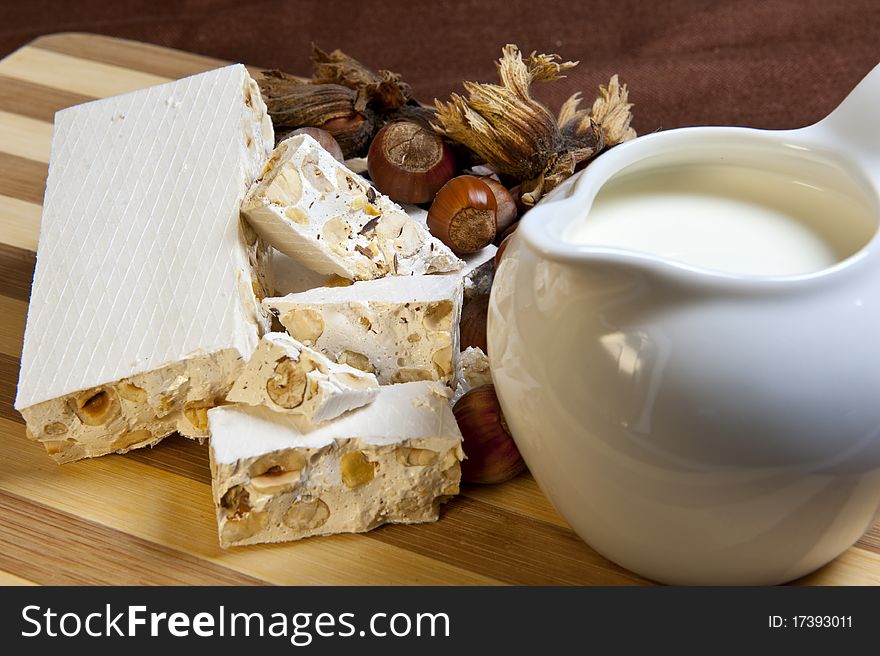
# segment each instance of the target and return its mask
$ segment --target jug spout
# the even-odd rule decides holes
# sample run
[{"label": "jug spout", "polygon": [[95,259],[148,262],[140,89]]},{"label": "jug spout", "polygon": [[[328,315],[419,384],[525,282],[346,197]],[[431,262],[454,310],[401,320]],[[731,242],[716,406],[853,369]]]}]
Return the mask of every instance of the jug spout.
[{"label": "jug spout", "polygon": [[842,147],[859,161],[880,161],[880,64],[877,64],[847,96],[838,107],[825,118],[810,128],[818,138],[838,148]]}]

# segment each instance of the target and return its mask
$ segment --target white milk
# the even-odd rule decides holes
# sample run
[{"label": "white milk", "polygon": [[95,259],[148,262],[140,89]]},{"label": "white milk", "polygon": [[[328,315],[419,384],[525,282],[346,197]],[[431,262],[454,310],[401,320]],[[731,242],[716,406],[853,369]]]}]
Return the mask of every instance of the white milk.
[{"label": "white milk", "polygon": [[705,164],[653,169],[631,174],[618,174],[601,188],[586,218],[573,228],[569,239],[576,243],[615,247],[644,252],[705,268],[749,275],[797,275],[821,270],[853,254],[869,241],[876,227],[868,208],[850,196],[778,173],[737,166]]}]

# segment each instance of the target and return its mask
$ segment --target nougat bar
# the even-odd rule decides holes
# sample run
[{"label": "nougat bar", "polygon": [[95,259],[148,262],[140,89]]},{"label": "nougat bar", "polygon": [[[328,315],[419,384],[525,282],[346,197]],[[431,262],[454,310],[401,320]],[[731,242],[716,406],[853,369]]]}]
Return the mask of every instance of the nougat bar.
[{"label": "nougat bar", "polygon": [[225,400],[254,406],[262,405],[276,412],[300,415],[316,423],[331,419],[343,413],[371,402],[379,394],[379,385],[374,375],[344,364],[338,364],[317,351],[301,344],[285,333],[269,333],[264,335],[251,359],[238,376]]},{"label": "nougat bar", "polygon": [[249,192],[241,209],[256,230],[274,247],[316,272],[328,275],[334,274],[350,280],[367,280],[392,275],[424,274],[459,270],[464,264],[442,242],[432,236],[423,225],[409,217],[405,211],[335,159],[309,135],[298,135],[282,141],[272,153],[261,177]]},{"label": "nougat bar", "polygon": [[190,437],[207,437],[207,408],[223,398],[269,322],[260,310],[259,298],[273,288],[265,269],[270,250],[240,218],[241,200],[262,169],[274,144],[273,129],[257,86],[243,65],[234,65],[124,95],[76,106],[57,112],[15,408],[24,415],[30,437],[41,442],[58,463],[150,445],[176,430]]},{"label": "nougat bar", "polygon": [[425,276],[390,277],[377,280],[357,282],[345,287],[325,287],[265,300],[263,305],[276,316],[294,339],[318,350],[335,360],[375,374],[381,384],[434,380],[450,383],[457,367],[459,346],[458,329],[462,299],[462,279],[456,276],[431,275]]},{"label": "nougat bar", "polygon": [[436,382],[418,382],[383,386],[374,402],[323,424],[312,424],[302,417],[276,413],[263,407],[221,406],[209,410],[212,485],[221,546],[228,546],[295,540],[311,536],[366,531],[385,523],[413,523],[437,520],[441,503],[460,491],[461,435],[449,405],[446,387]]}]

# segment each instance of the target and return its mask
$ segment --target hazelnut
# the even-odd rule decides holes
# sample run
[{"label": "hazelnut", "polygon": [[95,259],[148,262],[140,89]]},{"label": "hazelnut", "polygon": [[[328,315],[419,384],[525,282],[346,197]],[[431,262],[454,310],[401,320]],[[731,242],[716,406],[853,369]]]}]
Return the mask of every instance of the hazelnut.
[{"label": "hazelnut", "polygon": [[301,469],[290,471],[285,470],[280,467],[273,467],[265,473],[250,479],[250,486],[257,492],[264,494],[275,494],[279,492],[285,491],[296,486],[299,482],[301,477]]},{"label": "hazelnut", "polygon": [[517,221],[519,212],[517,205],[512,195],[505,186],[495,179],[491,177],[485,177],[481,180],[491,189],[496,201],[497,208],[496,213],[496,234],[501,234]]},{"label": "hazelnut", "polygon": [[432,450],[410,447],[401,447],[395,450],[395,457],[398,463],[408,467],[413,466],[424,466],[431,465],[437,462],[440,454]]},{"label": "hazelnut", "polygon": [[496,222],[497,202],[493,191],[483,179],[466,175],[453,178],[439,190],[429,210],[427,224],[431,233],[458,254],[466,254],[479,251],[495,239],[497,228]]},{"label": "hazelnut", "polygon": [[314,139],[335,159],[340,162],[344,161],[344,156],[341,147],[331,133],[324,129],[316,127],[303,127],[292,131],[287,138],[302,134],[306,134]]},{"label": "hazelnut", "polygon": [[489,484],[505,482],[525,470],[525,464],[511,436],[495,392],[494,385],[489,384],[470,390],[456,402],[453,411],[463,436],[463,448],[468,458],[461,464],[462,479],[468,482]]},{"label": "hazelnut", "polygon": [[207,410],[214,406],[213,402],[209,400],[188,401],[184,406],[183,413],[189,422],[199,431],[205,431],[208,427],[208,419]]},{"label": "hazelnut", "polygon": [[358,487],[372,481],[375,475],[376,463],[369,461],[363,452],[357,451],[344,453],[340,461],[340,472],[343,483],[350,488]]},{"label": "hazelnut", "polygon": [[366,356],[362,354],[344,349],[340,354],[337,359],[338,364],[344,364],[368,373],[375,373],[375,369]]},{"label": "hazelnut", "polygon": [[424,317],[422,322],[425,328],[430,331],[435,331],[444,329],[443,323],[453,312],[454,306],[452,301],[446,299],[444,300],[429,303],[425,311]]},{"label": "hazelnut", "polygon": [[495,265],[496,269],[499,267],[505,251],[510,241],[513,236],[513,232],[510,232],[501,242],[496,252],[494,260]]},{"label": "hazelnut", "polygon": [[102,388],[88,390],[80,393],[68,400],[73,411],[83,424],[90,426],[98,426],[106,424],[116,417],[120,411],[120,406],[118,398],[112,388]]},{"label": "hazelnut", "polygon": [[293,309],[288,312],[281,318],[281,322],[287,329],[290,335],[295,339],[308,346],[313,346],[323,333],[324,327],[324,322],[321,316],[317,311],[307,308],[302,309]]},{"label": "hazelnut", "polygon": [[306,373],[300,365],[286,356],[274,367],[274,376],[266,382],[266,393],[272,401],[282,408],[291,409],[298,407],[304,401],[307,380]]},{"label": "hazelnut", "polygon": [[489,302],[489,294],[481,294],[465,302],[462,309],[462,314],[460,322],[460,349],[464,350],[469,347],[479,347],[483,352],[487,352],[487,322]]},{"label": "hazelnut", "polygon": [[302,183],[298,172],[290,167],[284,166],[278,172],[269,184],[264,193],[265,197],[272,203],[279,206],[289,206],[294,205],[300,200],[302,193]]},{"label": "hazelnut", "polygon": [[427,381],[434,380],[434,374],[430,371],[420,368],[401,368],[394,373],[391,378],[391,383],[403,383],[421,381]]},{"label": "hazelnut", "polygon": [[377,133],[370,146],[368,157],[368,169],[370,177],[377,188],[393,200],[415,204],[429,202],[443,185],[455,175],[456,169],[455,159],[451,147],[425,122],[414,120],[396,120],[388,124]]},{"label": "hazelnut", "polygon": [[311,154],[304,159],[301,167],[302,175],[316,191],[326,193],[334,190],[333,184],[325,175],[319,166],[314,154]]},{"label": "hazelnut", "polygon": [[120,382],[116,388],[117,392],[120,397],[125,400],[137,403],[143,403],[147,401],[147,394],[145,390],[135,384],[128,382]]},{"label": "hazelnut", "polygon": [[322,499],[313,499],[309,497],[303,497],[302,499],[295,501],[285,513],[282,519],[285,525],[297,531],[312,530],[318,528],[326,523],[330,515],[329,507]]}]

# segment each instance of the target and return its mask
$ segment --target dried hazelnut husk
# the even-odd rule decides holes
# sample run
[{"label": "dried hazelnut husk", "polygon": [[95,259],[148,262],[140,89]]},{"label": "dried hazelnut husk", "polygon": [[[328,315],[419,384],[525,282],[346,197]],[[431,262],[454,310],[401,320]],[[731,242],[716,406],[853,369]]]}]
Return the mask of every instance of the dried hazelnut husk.
[{"label": "dried hazelnut husk", "polygon": [[368,172],[375,187],[395,201],[416,204],[431,201],[441,187],[455,175],[456,163],[450,146],[423,121],[399,120],[388,124],[377,133],[370,146],[368,158]]},{"label": "dried hazelnut husk", "polygon": [[467,457],[461,464],[462,480],[473,483],[492,484],[504,482],[521,473],[525,468],[525,464],[512,438],[496,395],[494,385],[488,384],[473,389],[464,394],[455,404],[453,411],[463,437],[463,449]]},{"label": "dried hazelnut husk", "polygon": [[450,138],[464,144],[499,171],[520,180],[532,179],[543,173],[549,161],[562,147],[562,136],[554,117],[546,107],[531,97],[529,87],[533,81],[557,79],[565,71],[575,66],[576,62],[559,63],[559,55],[531,55],[524,61],[517,46],[507,44],[497,65],[503,86],[464,82],[468,98],[453,94],[449,103],[437,102],[438,116],[437,129]]},{"label": "dried hazelnut husk", "polygon": [[288,136],[292,137],[299,134],[307,134],[317,141],[326,151],[338,161],[344,161],[344,156],[341,148],[335,138],[328,131],[315,127],[304,127],[292,131]]},{"label": "dried hazelnut husk", "polygon": [[271,70],[263,73],[259,83],[270,115],[275,126],[295,128],[309,126],[317,127],[333,118],[348,116],[355,111],[354,106],[357,95],[355,91],[341,85],[331,84],[311,84],[277,70]]},{"label": "dried hazelnut husk", "polygon": [[429,210],[427,224],[431,233],[459,254],[473,253],[483,248],[494,240],[497,231],[496,222],[497,204],[495,195],[483,179],[473,176],[465,175],[453,178],[438,191]]},{"label": "dried hazelnut husk", "polygon": [[326,53],[313,44],[312,58],[315,70],[312,80],[316,83],[333,83],[349,87],[357,92],[356,111],[363,111],[368,105],[372,105],[382,113],[400,108],[412,99],[411,87],[403,81],[399,74],[383,69],[375,72],[358,61],[337,49],[330,53]]},{"label": "dried hazelnut husk", "polygon": [[597,130],[602,141],[607,148],[637,137],[636,131],[631,127],[632,116],[631,109],[633,105],[628,102],[628,90],[625,84],[621,85],[616,74],[611,77],[607,87],[600,85],[599,90],[599,95],[594,102],[589,112],[590,120]]},{"label": "dried hazelnut husk", "polygon": [[554,118],[548,109],[530,95],[531,82],[557,80],[578,62],[561,62],[558,55],[533,53],[524,59],[516,46],[507,44],[497,65],[502,85],[465,82],[466,98],[454,93],[448,103],[435,101],[439,113],[434,128],[449,138],[464,145],[501,174],[521,182],[521,202],[531,207],[547,192],[573,173],[579,165],[593,157],[606,145],[611,145],[636,135],[630,126],[631,114],[625,85],[621,87],[614,76],[607,88],[600,88],[600,97],[587,117],[577,111],[578,93],[568,100],[559,119]]},{"label": "dried hazelnut husk", "polygon": [[373,111],[366,108],[360,112],[355,109],[358,92],[340,84],[314,84],[276,70],[271,70],[263,73],[259,83],[276,132],[276,140],[280,141],[289,136],[293,130],[303,127],[316,127],[326,130],[336,139],[346,158],[355,156],[365,149],[375,129],[375,117]]}]

